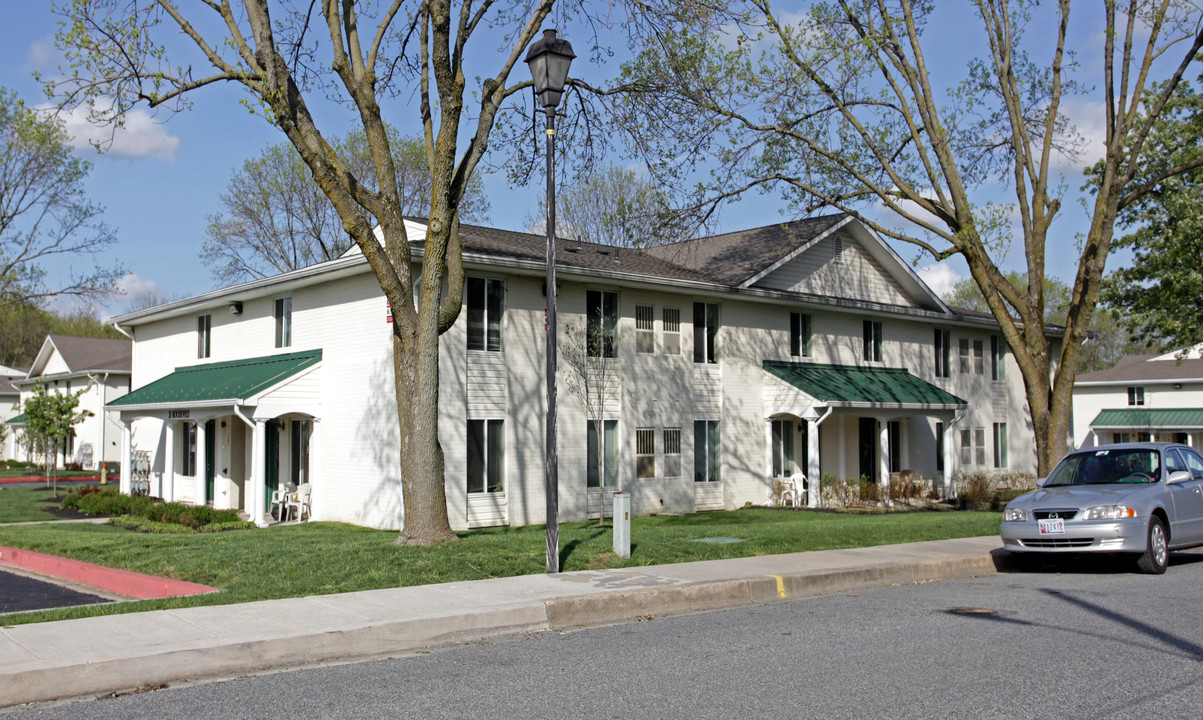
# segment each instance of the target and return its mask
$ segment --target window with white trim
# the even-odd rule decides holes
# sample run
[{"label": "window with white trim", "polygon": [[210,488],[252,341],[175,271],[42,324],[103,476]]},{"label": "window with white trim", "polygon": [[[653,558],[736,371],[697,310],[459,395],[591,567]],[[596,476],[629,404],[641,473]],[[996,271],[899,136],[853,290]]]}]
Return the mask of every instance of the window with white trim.
[{"label": "window with white trim", "polygon": [[275,348],[285,348],[291,346],[292,317],[292,297],[276,298],[274,304]]},{"label": "window with white trim", "polygon": [[635,432],[637,473],[636,477],[640,479],[651,479],[656,477],[655,466],[655,428],[637,428]]},{"label": "window with white trim", "polygon": [[505,307],[505,281],[501,279],[469,277],[466,281],[467,315],[467,350],[499,352],[504,351],[503,326]]},{"label": "window with white trim", "polygon": [[991,377],[993,381],[1002,382],[1006,380],[1006,344],[1002,337],[995,335],[991,335]]},{"label": "window with white trim", "polygon": [[863,350],[862,357],[865,362],[880,362],[882,359],[882,339],[883,327],[880,321],[865,320],[863,323]]},{"label": "window with white trim", "polygon": [[663,476],[667,478],[680,477],[681,473],[681,428],[663,428],[664,462]]},{"label": "window with white trim", "polygon": [[636,353],[650,354],[655,352],[654,306],[636,305],[635,310],[636,331],[635,337]]},{"label": "window with white trim", "polygon": [[720,451],[719,420],[697,420],[695,424],[694,450],[695,458],[695,482],[720,482],[720,472],[721,460]]},{"label": "window with white trim", "polygon": [[983,340],[973,340],[973,348],[974,370],[975,374],[981,375],[984,374],[984,347]]},{"label": "window with white trim", "polygon": [[994,463],[994,468],[1006,468],[1008,465],[1007,450],[1007,424],[1004,422],[997,422],[993,424],[993,441]]},{"label": "window with white trim", "polygon": [[937,328],[934,331],[934,345],[933,345],[935,365],[935,377],[942,378],[946,378],[950,377],[950,356],[951,352],[950,341],[950,330]]},{"label": "window with white trim", "polygon": [[717,363],[716,348],[717,333],[719,328],[718,311],[718,304],[695,302],[693,306],[694,318],[694,362],[701,364],[712,364]]},{"label": "window with white trim", "polygon": [[773,478],[780,478],[788,477],[794,474],[795,470],[794,453],[794,423],[789,420],[772,420],[771,425]]},{"label": "window with white trim", "polygon": [[599,447],[598,430],[597,423],[590,420],[587,424],[587,487],[594,488],[603,482],[606,487],[616,487],[618,466],[617,459],[617,420],[603,420],[602,425],[602,440]]},{"label": "window with white trim", "polygon": [[210,314],[198,316],[197,323],[197,355],[198,359],[210,358],[211,346],[211,339],[212,317]]},{"label": "window with white trim", "polygon": [[802,313],[790,313],[790,354],[794,357],[811,357],[811,346],[812,324],[811,315]]},{"label": "window with white trim", "polygon": [[586,342],[589,356],[594,357],[615,358],[618,309],[617,293],[597,290],[587,290],[587,315]]},{"label": "window with white trim", "polygon": [[468,442],[467,473],[467,492],[471,494],[476,493],[497,493],[504,492],[504,421],[500,419],[469,419],[467,423]]},{"label": "window with white trim", "polygon": [[1145,405],[1145,389],[1142,385],[1135,387],[1127,387],[1128,405],[1131,406],[1141,406]]},{"label": "window with white trim", "polygon": [[662,315],[663,353],[666,355],[680,355],[680,308],[663,308]]}]

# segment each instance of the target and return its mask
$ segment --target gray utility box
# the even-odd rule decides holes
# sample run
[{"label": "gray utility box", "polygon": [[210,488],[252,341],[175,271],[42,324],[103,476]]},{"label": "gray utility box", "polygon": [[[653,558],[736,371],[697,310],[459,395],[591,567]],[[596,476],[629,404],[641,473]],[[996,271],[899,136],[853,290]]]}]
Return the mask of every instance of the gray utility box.
[{"label": "gray utility box", "polygon": [[613,552],[620,557],[629,558],[631,541],[630,528],[630,519],[631,497],[628,493],[616,492],[612,497],[613,529]]}]

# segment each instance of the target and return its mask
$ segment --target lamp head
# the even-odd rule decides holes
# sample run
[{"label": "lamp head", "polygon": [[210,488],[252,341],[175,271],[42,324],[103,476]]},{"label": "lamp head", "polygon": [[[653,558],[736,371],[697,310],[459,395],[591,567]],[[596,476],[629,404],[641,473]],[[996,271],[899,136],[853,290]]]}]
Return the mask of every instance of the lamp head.
[{"label": "lamp head", "polygon": [[544,109],[553,109],[558,106],[566,83],[571,61],[576,57],[569,42],[558,38],[556,29],[544,30],[543,37],[532,44],[525,59],[531,72],[537,96]]}]

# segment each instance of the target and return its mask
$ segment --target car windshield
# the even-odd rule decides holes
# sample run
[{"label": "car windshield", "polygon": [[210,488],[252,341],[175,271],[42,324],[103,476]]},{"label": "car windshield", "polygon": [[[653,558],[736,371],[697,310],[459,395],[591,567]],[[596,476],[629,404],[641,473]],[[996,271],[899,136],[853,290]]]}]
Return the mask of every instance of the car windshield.
[{"label": "car windshield", "polygon": [[1149,449],[1102,449],[1091,452],[1077,453],[1064,458],[1050,475],[1044,487],[1126,483],[1152,483],[1159,479],[1161,472],[1160,456],[1158,451]]}]

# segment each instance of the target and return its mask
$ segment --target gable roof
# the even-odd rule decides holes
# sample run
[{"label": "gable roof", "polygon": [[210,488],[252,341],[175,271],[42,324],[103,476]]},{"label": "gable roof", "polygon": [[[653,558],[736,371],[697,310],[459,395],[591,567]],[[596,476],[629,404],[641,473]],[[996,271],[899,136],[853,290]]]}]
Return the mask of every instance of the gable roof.
[{"label": "gable roof", "polygon": [[1106,385],[1145,382],[1162,382],[1203,381],[1203,361],[1197,357],[1184,359],[1180,364],[1174,353],[1159,355],[1148,354],[1128,356],[1122,359],[1112,368],[1078,375],[1074,386]]},{"label": "gable roof", "polygon": [[233,404],[240,404],[319,363],[322,357],[321,349],[302,352],[183,367],[178,368],[172,373],[109,403],[107,407],[131,409],[151,406]]},{"label": "gable roof", "polygon": [[132,365],[132,341],[127,339],[97,338],[60,335],[47,335],[27,376],[31,380],[45,374],[45,369],[52,356],[57,353],[72,374],[88,372],[107,372],[130,373]]}]

